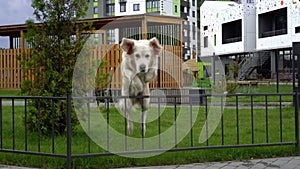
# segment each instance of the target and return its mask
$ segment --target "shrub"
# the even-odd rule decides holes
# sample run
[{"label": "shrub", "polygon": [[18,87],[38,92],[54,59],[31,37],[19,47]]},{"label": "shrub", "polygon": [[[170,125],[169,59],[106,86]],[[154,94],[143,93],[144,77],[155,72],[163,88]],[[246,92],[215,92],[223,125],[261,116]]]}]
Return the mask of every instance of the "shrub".
[{"label": "shrub", "polygon": [[[85,34],[80,33],[87,29],[90,29],[90,24],[77,24],[76,21],[84,16],[88,8],[88,4],[89,0],[53,0],[49,1],[33,0],[31,5],[34,9],[34,15],[37,21],[43,24],[37,25],[31,20],[26,21],[27,29],[25,36],[27,41],[31,47],[30,56],[26,58],[20,58],[24,73],[30,70],[31,74],[29,75],[34,77],[34,81],[24,81],[22,88],[22,93],[27,95],[40,96],[66,96],[66,94],[72,92],[72,80],[74,68],[77,57],[88,38]],[[63,134],[66,130],[66,100],[53,100],[41,99],[39,100],[31,100],[29,107],[29,110],[27,124],[30,130],[40,130],[44,134],[48,134],[52,133],[52,124],[54,124],[54,129],[56,134]],[[72,122],[76,124],[77,122],[75,112],[72,110]],[[51,116],[54,110],[56,116]]]}]

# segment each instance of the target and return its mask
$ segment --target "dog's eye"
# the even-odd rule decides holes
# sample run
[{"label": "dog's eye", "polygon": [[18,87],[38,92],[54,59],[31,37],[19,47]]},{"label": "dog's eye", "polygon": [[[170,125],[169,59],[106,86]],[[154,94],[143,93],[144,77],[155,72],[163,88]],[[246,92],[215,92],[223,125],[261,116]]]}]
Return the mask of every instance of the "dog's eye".
[{"label": "dog's eye", "polygon": [[138,54],[135,55],[136,58],[140,58],[140,55]]},{"label": "dog's eye", "polygon": [[147,54],[146,53],[145,57],[148,58],[151,56]]}]

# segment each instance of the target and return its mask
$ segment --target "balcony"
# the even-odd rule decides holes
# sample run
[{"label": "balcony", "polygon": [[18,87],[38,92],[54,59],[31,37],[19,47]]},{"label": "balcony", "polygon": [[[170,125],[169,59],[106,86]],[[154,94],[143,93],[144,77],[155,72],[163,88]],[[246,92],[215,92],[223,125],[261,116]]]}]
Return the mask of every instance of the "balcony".
[{"label": "balcony", "polygon": [[259,37],[262,38],[270,37],[275,36],[286,34],[287,34],[287,29],[279,29],[281,30],[268,31],[260,33]]},{"label": "balcony", "polygon": [[287,34],[287,8],[283,8],[277,10],[261,14],[258,15],[258,18],[259,38],[263,38],[280,35]]},{"label": "balcony", "polygon": [[232,38],[224,39],[223,44],[231,43],[238,42],[242,41],[242,37],[236,37]]}]

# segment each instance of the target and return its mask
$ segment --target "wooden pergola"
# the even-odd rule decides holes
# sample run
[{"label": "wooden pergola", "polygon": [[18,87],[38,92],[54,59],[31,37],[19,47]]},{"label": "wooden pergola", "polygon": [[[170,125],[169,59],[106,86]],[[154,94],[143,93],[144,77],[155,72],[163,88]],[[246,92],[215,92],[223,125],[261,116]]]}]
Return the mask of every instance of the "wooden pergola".
[{"label": "wooden pergola", "polygon": [[[168,39],[164,42],[161,42],[164,48],[164,50],[160,58],[161,70],[173,70],[170,72],[174,73],[175,78],[171,75],[162,71],[157,81],[151,84],[152,87],[171,88],[182,87],[182,67],[181,63],[182,57],[182,25],[184,20],[180,18],[167,16],[160,16],[144,14],[145,15],[126,16],[78,20],[76,24],[91,23],[94,31],[86,30],[86,33],[97,34],[102,34],[105,42],[106,31],[111,30],[118,29],[119,36],[119,40],[123,37],[130,37],[134,34],[139,35],[133,37],[140,39],[147,39],[152,37],[150,36],[160,36],[161,40]],[[0,50],[0,89],[19,89],[24,79],[24,72],[21,71],[21,66],[17,58],[18,55],[29,54],[30,50],[25,43],[26,24],[20,25],[10,25],[0,26],[0,36],[5,36],[9,37],[9,49]],[[115,44],[98,44],[97,51],[93,52],[95,53],[106,53],[105,56],[100,56],[106,59],[108,63],[107,72],[112,68],[116,71],[121,61],[120,58],[121,50],[119,47],[119,41],[116,41]],[[120,88],[120,80],[119,76],[114,84],[113,82],[113,88]],[[174,57],[166,57],[172,53]],[[38,27],[42,23],[37,23]],[[132,29],[135,31],[127,32]],[[110,51],[106,52],[109,47]],[[95,57],[99,57],[96,54]]]},{"label": "wooden pergola", "polygon": [[[103,33],[103,29],[116,29],[132,27],[140,27],[141,29],[142,39],[147,39],[147,34],[148,32],[147,27],[150,25],[175,25],[179,26],[178,35],[178,41],[182,43],[182,24],[184,20],[180,18],[176,17],[156,15],[142,14],[144,15],[125,16],[121,16],[109,17],[93,19],[86,19],[77,21],[78,24],[87,23],[92,23],[92,27],[94,28],[94,32],[87,30],[87,32],[91,33],[95,33],[97,32]],[[24,35],[26,31],[26,24],[20,24],[18,25],[8,25],[0,26],[0,36],[5,36],[9,37],[9,48],[14,49],[13,38],[20,38],[20,43],[19,48],[24,49],[25,45]],[[35,25],[41,25],[39,22]]]}]

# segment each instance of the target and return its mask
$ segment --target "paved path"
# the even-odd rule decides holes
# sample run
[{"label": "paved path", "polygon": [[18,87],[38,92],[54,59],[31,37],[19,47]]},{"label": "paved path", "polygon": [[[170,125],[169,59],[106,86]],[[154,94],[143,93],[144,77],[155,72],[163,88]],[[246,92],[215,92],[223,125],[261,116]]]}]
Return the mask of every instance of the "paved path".
[{"label": "paved path", "polygon": [[125,168],[128,169],[300,169],[300,156],[298,157],[290,157],[276,158],[260,159],[241,161],[216,162],[198,163],[183,165],[158,166],[148,167],[137,167]]},{"label": "paved path", "polygon": [[[162,166],[142,167],[138,167],[122,168],[125,169],[300,169],[300,156],[298,157],[287,157],[275,158],[259,159],[240,161],[217,162],[197,163],[182,165],[174,165]],[[31,169],[33,168],[20,167],[10,166],[6,166],[0,165],[0,169]]]}]

